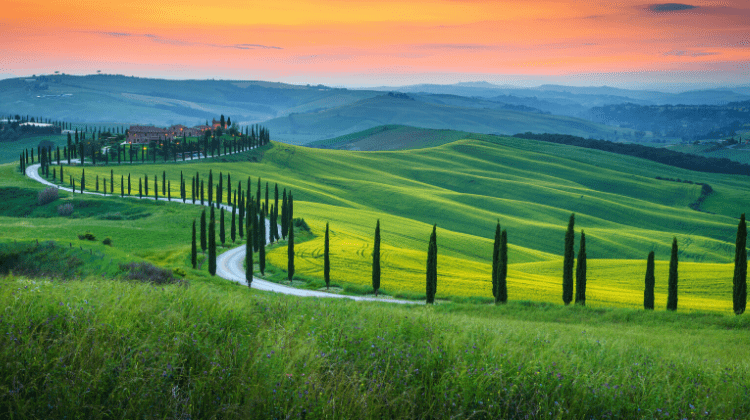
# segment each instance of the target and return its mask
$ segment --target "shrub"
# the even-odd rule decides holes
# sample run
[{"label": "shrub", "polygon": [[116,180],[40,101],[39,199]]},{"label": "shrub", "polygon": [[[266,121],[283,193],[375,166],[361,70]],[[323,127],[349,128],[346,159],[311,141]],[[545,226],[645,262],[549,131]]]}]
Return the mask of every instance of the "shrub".
[{"label": "shrub", "polygon": [[175,278],[171,270],[157,267],[149,263],[143,262],[138,263],[134,262],[126,264],[119,264],[119,270],[125,273],[124,279],[151,283],[156,285],[173,284],[187,284],[185,281]]},{"label": "shrub", "polygon": [[110,237],[106,237],[103,241],[103,244],[111,246],[112,244],[112,239]]},{"label": "shrub", "polygon": [[53,187],[49,187],[39,192],[37,199],[38,205],[42,206],[52,202],[58,199],[58,189]]},{"label": "shrub", "polygon": [[58,215],[63,216],[70,216],[73,212],[74,208],[72,204],[71,203],[68,203],[60,205],[57,208]]},{"label": "shrub", "polygon": [[95,241],[96,239],[96,237],[90,232],[88,231],[84,234],[79,234],[78,237],[80,240],[84,240]]},{"label": "shrub", "polygon": [[310,232],[310,228],[309,227],[303,218],[294,218],[293,221],[293,226],[299,228],[300,230]]},{"label": "shrub", "polygon": [[174,268],[172,272],[173,272],[174,275],[179,277],[184,278],[187,274],[183,269],[179,268]]}]

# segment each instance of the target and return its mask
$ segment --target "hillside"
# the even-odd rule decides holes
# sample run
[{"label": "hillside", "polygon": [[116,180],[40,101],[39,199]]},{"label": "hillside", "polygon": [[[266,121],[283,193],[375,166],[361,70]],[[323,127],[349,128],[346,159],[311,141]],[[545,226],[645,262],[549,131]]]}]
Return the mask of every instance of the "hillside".
[{"label": "hillside", "polygon": [[71,122],[116,122],[142,124],[152,124],[162,126],[180,123],[190,126],[203,123],[222,114],[232,117],[233,121],[244,124],[256,123],[291,112],[307,112],[341,105],[379,94],[373,91],[337,89],[321,86],[303,86],[257,81],[199,80],[171,80],[140,78],[112,75],[71,76],[67,75],[48,75],[25,79],[21,78],[0,80],[0,115],[11,113],[35,116]]},{"label": "hillside", "polygon": [[431,129],[412,127],[400,125],[384,125],[338,137],[332,139],[322,140],[306,144],[307,147],[330,149],[360,151],[377,151],[411,149],[437,146],[454,141],[466,138],[470,133],[443,129]]},{"label": "hillside", "polygon": [[274,139],[293,144],[304,144],[314,141],[337,137],[382,125],[404,125],[427,128],[444,129],[492,134],[510,134],[529,131],[539,133],[550,132],[608,139],[617,138],[617,133],[629,133],[629,130],[605,126],[576,118],[502,109],[484,109],[445,105],[426,102],[404,95],[382,95],[377,97],[365,99],[345,105],[317,112],[301,114],[294,114],[270,120],[264,123],[274,135]]},{"label": "hillside", "polygon": [[[570,212],[576,212],[576,231],[585,230],[588,240],[590,298],[586,300],[592,305],[637,307],[642,304],[642,279],[647,251],[657,251],[657,306],[665,299],[667,262],[671,240],[676,235],[680,244],[682,308],[721,310],[731,307],[731,284],[737,216],[750,206],[747,177],[700,173],[610,153],[530,140],[475,135],[476,139],[461,140],[433,148],[388,152],[357,152],[313,149],[273,143],[258,163],[188,163],[189,171],[231,173],[233,179],[256,178],[294,190],[296,216],[305,218],[316,238],[296,246],[298,274],[320,278],[322,274],[322,234],[326,221],[332,225],[333,279],[347,283],[369,285],[370,248],[375,221],[380,219],[383,231],[383,289],[393,293],[423,293],[426,243],[432,223],[438,224],[440,255],[440,296],[486,297],[492,236],[497,219],[508,230],[510,247],[510,287],[514,299],[559,302],[559,291],[562,239]],[[182,163],[115,167],[115,179],[132,171],[136,177],[166,171],[176,197]],[[268,260],[278,267],[285,267],[286,247],[282,245],[269,251]],[[676,178],[709,184],[714,191],[699,201],[700,212],[690,208],[701,198],[701,185],[670,181]],[[86,168],[86,176],[109,175],[109,168]],[[80,168],[71,168],[65,173],[80,177]]]}]

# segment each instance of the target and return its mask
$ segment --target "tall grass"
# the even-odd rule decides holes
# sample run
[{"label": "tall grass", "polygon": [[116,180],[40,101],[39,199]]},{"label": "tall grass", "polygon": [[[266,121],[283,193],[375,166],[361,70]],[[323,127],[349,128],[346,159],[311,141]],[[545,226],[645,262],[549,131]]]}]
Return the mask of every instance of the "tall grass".
[{"label": "tall grass", "polygon": [[750,413],[747,322],[733,316],[666,314],[647,320],[637,311],[546,306],[533,308],[532,317],[527,304],[513,303],[504,307],[451,304],[428,308],[298,298],[260,293],[238,285],[194,283],[189,288],[95,281],[55,282],[2,277],[0,281],[0,301],[4,302],[0,323],[0,418],[565,418],[746,418]]}]

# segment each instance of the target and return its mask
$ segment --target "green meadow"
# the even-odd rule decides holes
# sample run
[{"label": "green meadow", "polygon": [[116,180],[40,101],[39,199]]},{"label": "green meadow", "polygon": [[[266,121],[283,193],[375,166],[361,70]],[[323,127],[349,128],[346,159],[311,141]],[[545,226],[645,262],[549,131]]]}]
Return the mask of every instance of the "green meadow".
[{"label": "green meadow", "polygon": [[[569,215],[576,213],[576,232],[586,231],[589,266],[587,304],[594,306],[641,308],[646,255],[653,249],[657,254],[656,307],[665,307],[667,262],[672,238],[677,237],[680,248],[680,309],[730,312],[735,234],[738,217],[750,204],[746,178],[742,177],[693,172],[638,159],[597,151],[520,139],[471,134],[465,139],[423,149],[382,152],[358,152],[312,149],[276,143],[259,150],[253,159],[240,156],[208,162],[86,168],[87,189],[91,189],[94,176],[109,177],[110,168],[115,171],[115,193],[119,191],[120,175],[130,173],[136,187],[140,177],[166,174],[172,185],[172,197],[178,197],[180,172],[189,178],[197,172],[206,180],[210,169],[216,176],[230,174],[234,185],[251,177],[254,192],[258,176],[273,189],[274,185],[294,191],[295,217],[302,217],[311,228],[314,238],[296,246],[298,275],[322,279],[323,230],[327,221],[331,227],[332,277],[335,283],[367,286],[370,282],[371,247],[375,221],[381,219],[383,275],[381,286],[387,294],[413,296],[423,294],[427,242],[432,223],[438,224],[438,298],[491,298],[490,282],[492,239],[497,221],[509,232],[509,299],[560,303],[563,237]],[[276,267],[286,267],[286,247],[282,245],[269,251],[267,260]],[[664,180],[657,177],[708,183],[714,191],[703,198],[700,185]],[[80,179],[81,168],[66,168],[66,174]],[[186,255],[190,244],[186,240],[181,246]]]}]

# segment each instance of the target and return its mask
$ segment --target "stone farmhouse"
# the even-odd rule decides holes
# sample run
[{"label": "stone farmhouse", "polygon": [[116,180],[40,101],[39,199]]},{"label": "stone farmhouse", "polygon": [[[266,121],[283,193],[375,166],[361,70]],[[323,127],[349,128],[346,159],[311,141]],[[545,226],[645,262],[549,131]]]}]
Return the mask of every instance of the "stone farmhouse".
[{"label": "stone farmhouse", "polygon": [[164,128],[152,126],[133,125],[128,129],[127,142],[133,144],[146,144],[153,141],[172,140],[180,138],[184,136],[189,137],[196,137],[201,136],[204,131],[212,129],[204,125],[193,127],[188,127],[181,125],[174,125],[168,128]]}]

